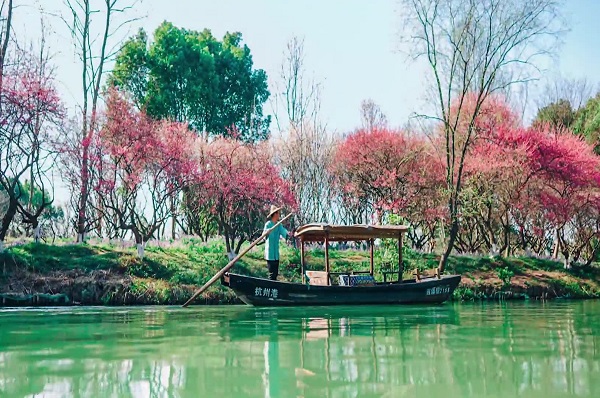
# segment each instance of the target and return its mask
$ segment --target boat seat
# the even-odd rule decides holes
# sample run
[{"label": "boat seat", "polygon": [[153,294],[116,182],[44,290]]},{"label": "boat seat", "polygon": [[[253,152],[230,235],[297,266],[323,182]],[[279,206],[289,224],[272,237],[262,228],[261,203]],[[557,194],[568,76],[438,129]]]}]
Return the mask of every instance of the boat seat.
[{"label": "boat seat", "polygon": [[431,274],[425,273],[421,273],[418,268],[415,268],[411,274],[415,276],[415,280],[418,282],[422,279],[427,279],[434,278],[441,279],[441,278],[438,267],[433,269]]},{"label": "boat seat", "polygon": [[310,285],[327,286],[329,285],[329,282],[327,272],[323,271],[305,271],[306,276],[308,279]]}]

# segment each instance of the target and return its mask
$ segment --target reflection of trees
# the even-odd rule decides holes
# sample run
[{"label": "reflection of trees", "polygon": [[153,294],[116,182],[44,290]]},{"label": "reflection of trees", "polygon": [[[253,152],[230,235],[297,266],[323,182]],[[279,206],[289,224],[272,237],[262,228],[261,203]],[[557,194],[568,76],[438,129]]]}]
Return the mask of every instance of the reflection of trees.
[{"label": "reflection of trees", "polygon": [[[592,347],[599,334],[589,329],[593,323],[587,321],[587,326],[581,325],[574,327],[577,322],[586,320],[582,308],[584,302],[564,305],[553,303],[545,308],[539,305],[531,306],[494,306],[482,309],[480,317],[466,322],[461,316],[462,337],[469,336],[476,343],[471,350],[453,350],[453,365],[458,384],[463,385],[469,384],[473,390],[485,395],[494,395],[500,390],[508,396],[556,396],[573,395],[594,396],[593,391],[600,392],[600,383],[593,375],[599,364],[598,357],[594,355]],[[459,333],[451,333],[446,336],[449,341],[459,338]]]},{"label": "reflection of trees", "polygon": [[352,396],[522,396],[547,398],[567,395],[600,396],[600,356],[598,341],[600,335],[599,306],[595,301],[570,304],[439,307],[368,307],[356,309],[269,310],[248,308],[200,309],[196,312],[156,311],[103,312],[46,316],[23,313],[14,316],[0,315],[0,396],[22,396],[53,392],[59,396],[85,397],[90,396],[149,397],[200,396],[307,396],[331,397]]},{"label": "reflection of trees", "polygon": [[[403,314],[398,316],[349,318],[308,319],[304,321],[304,332],[301,349],[302,367],[316,374],[302,379],[303,394],[309,396],[316,394],[325,397],[350,396],[364,396],[390,394],[406,393],[415,389],[411,386],[434,384],[436,380],[436,371],[441,369],[431,369],[429,359],[446,356],[442,365],[449,364],[448,351],[440,340],[445,326],[457,323],[452,310],[441,318],[429,317],[408,318]],[[443,371],[452,383],[452,373],[442,367]],[[315,355],[318,352],[325,352],[322,356]],[[324,375],[319,376],[324,369]],[[420,311],[428,312],[425,308]],[[323,383],[323,377],[327,382]]]}]

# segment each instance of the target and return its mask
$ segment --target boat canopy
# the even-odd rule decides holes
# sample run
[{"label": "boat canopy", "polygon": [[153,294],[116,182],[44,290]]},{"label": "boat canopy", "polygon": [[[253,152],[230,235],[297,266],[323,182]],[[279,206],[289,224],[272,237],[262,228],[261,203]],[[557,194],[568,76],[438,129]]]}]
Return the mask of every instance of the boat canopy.
[{"label": "boat canopy", "polygon": [[408,227],[401,225],[367,225],[363,224],[347,225],[311,224],[307,224],[298,228],[294,236],[305,242],[345,241],[364,241],[379,238],[393,238],[398,239],[400,235],[408,231]]}]

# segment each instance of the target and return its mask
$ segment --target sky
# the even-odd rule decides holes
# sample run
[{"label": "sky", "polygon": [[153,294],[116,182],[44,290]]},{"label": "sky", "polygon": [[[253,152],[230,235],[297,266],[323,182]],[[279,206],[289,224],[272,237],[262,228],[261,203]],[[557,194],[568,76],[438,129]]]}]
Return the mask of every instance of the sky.
[{"label": "sky", "polygon": [[[304,39],[306,70],[322,83],[322,117],[332,131],[350,132],[360,125],[360,102],[368,97],[379,104],[392,126],[403,126],[413,112],[418,111],[425,105],[425,78],[427,70],[423,62],[415,62],[408,57],[399,37],[401,26],[398,0],[195,0],[142,0],[133,14],[143,18],[131,26],[131,33],[141,26],[151,33],[165,19],[180,27],[197,30],[210,29],[216,37],[221,37],[228,31],[239,31],[252,52],[255,66],[265,70],[271,79],[278,76],[286,44],[294,35]],[[559,75],[571,78],[586,78],[596,85],[600,80],[600,54],[598,50],[600,0],[566,0],[565,14],[571,29],[564,37],[564,43],[557,51],[558,58],[549,64],[542,77],[549,78]],[[45,18],[52,31],[50,43],[60,92],[65,103],[73,109],[80,101],[80,69],[73,51],[73,43],[60,19],[51,15]],[[15,27],[19,36],[34,39],[39,36],[40,15],[37,9],[40,4],[52,15],[66,10],[60,0],[24,0],[28,5],[17,10],[15,14]]]}]

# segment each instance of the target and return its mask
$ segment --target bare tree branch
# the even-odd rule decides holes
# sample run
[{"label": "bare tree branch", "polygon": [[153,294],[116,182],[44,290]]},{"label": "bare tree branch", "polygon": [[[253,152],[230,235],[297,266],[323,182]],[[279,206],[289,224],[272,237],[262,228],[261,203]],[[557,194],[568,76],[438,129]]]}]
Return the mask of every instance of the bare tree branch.
[{"label": "bare tree branch", "polygon": [[361,102],[361,116],[362,128],[368,131],[387,127],[388,122],[386,116],[378,105],[371,99],[366,99]]},{"label": "bare tree branch", "polygon": [[449,194],[450,233],[447,247],[440,261],[440,270],[443,270],[458,234],[460,205],[459,197],[462,186],[464,164],[470,146],[477,137],[475,122],[482,105],[491,93],[508,91],[512,86],[524,84],[537,77],[539,70],[536,66],[536,60],[551,53],[559,35],[563,30],[560,15],[561,0],[535,0],[524,2],[517,0],[402,0],[407,11],[403,19],[408,36],[415,47],[415,58],[426,57],[433,79],[439,118],[443,121],[443,138],[446,163],[446,183]]},{"label": "bare tree branch", "polygon": [[[130,12],[139,0],[104,0],[102,9],[93,9],[91,0],[63,0],[71,18],[61,17],[69,29],[75,43],[75,52],[79,55],[81,63],[81,82],[83,93],[81,113],[82,119],[81,135],[79,139],[82,143],[81,152],[82,159],[80,177],[81,181],[77,184],[78,188],[76,209],[77,219],[76,226],[78,243],[85,239],[85,234],[91,230],[92,224],[88,218],[87,209],[93,199],[90,190],[91,183],[90,178],[89,144],[96,133],[97,127],[98,102],[100,98],[101,85],[106,71],[106,65],[115,54],[113,50],[116,45],[109,44],[123,27],[128,26],[139,18],[126,19],[115,24],[117,18]],[[96,15],[104,16],[98,30],[93,22]]]},{"label": "bare tree branch", "polygon": [[321,93],[321,84],[313,79],[306,77],[304,41],[296,36],[288,42],[281,68],[280,85],[273,96],[271,103],[281,138],[276,144],[274,150],[277,162],[281,168],[283,177],[290,182],[300,208],[295,217],[295,222],[300,224],[313,221],[326,221],[331,219],[333,215],[331,204],[333,200],[332,178],[328,173],[328,168],[333,152],[333,138],[328,132],[326,126],[320,119]]}]

